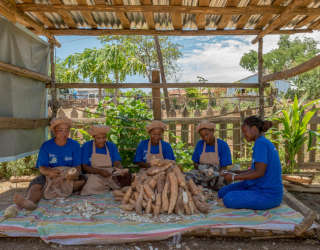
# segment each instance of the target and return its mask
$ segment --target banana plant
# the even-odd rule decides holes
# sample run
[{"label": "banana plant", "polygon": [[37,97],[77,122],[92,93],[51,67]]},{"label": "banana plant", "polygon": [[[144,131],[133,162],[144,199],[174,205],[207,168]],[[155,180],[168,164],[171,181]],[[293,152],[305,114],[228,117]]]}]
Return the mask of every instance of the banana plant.
[{"label": "banana plant", "polygon": [[316,104],[320,102],[320,99],[314,100],[304,104],[305,100],[303,97],[299,102],[296,95],[292,104],[284,103],[284,108],[276,113],[273,120],[278,122],[281,124],[279,133],[281,142],[284,144],[285,152],[285,167],[287,172],[292,173],[296,171],[299,172],[299,170],[296,159],[299,152],[304,144],[307,142],[308,147],[308,151],[311,150],[311,143],[313,136],[316,136],[317,132],[308,129],[308,124],[319,108],[316,108]]}]

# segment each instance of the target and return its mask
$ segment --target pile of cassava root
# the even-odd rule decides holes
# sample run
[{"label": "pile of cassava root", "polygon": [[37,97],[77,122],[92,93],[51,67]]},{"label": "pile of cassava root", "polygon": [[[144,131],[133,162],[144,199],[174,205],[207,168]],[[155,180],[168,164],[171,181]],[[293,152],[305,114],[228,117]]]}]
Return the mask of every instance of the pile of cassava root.
[{"label": "pile of cassava root", "polygon": [[201,188],[196,185],[192,180],[186,181],[185,176],[181,171],[174,161],[154,159],[151,163],[151,168],[147,169],[142,169],[135,175],[131,186],[122,188],[123,189],[113,191],[114,199],[122,202],[120,208],[126,211],[134,211],[138,214],[152,214],[155,216],[166,213],[170,214],[174,213],[180,215],[190,215],[198,213],[209,213],[210,207],[206,200]]}]

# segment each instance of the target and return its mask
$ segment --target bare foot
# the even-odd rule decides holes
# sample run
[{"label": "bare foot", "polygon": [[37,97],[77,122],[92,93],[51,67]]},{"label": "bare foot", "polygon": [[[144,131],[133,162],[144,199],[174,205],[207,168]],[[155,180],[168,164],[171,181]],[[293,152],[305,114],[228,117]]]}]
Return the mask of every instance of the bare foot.
[{"label": "bare foot", "polygon": [[24,198],[23,196],[19,194],[15,194],[13,198],[14,203],[20,208],[24,208],[28,210],[33,210],[37,208],[37,205],[33,202]]}]

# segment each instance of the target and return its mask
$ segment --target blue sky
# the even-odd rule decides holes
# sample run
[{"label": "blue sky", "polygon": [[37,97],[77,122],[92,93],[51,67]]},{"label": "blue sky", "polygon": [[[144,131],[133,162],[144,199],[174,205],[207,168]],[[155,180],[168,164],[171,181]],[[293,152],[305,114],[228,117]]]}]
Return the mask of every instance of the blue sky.
[{"label": "blue sky", "polygon": [[[174,41],[182,45],[182,50],[183,56],[179,59],[178,63],[182,70],[177,76],[177,81],[182,82],[197,82],[197,76],[205,77],[210,82],[232,82],[241,79],[250,75],[252,73],[242,69],[239,65],[240,59],[242,55],[252,49],[257,50],[257,44],[253,45],[250,43],[254,36],[203,36],[199,37],[169,37]],[[80,52],[87,48],[102,47],[96,37],[70,36],[62,36],[57,38],[62,45],[61,48],[57,48],[56,52],[58,57],[64,58],[73,53]],[[276,47],[279,37],[278,35],[272,35],[264,37],[264,53],[265,53]],[[147,80],[139,76],[128,77],[127,82],[147,82]],[[308,36],[320,41],[320,32],[314,32],[313,34],[297,35],[291,37],[299,37]]]}]

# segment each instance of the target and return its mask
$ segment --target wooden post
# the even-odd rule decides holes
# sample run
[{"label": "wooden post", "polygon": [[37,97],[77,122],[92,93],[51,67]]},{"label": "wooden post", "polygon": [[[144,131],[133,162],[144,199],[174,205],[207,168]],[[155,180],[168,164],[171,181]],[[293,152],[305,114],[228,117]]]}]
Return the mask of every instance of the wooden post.
[{"label": "wooden post", "polygon": [[[181,137],[183,142],[187,144],[188,142],[188,137],[189,133],[188,126],[189,128],[188,124],[182,124],[181,127]],[[189,113],[186,106],[185,105],[182,113],[182,117],[188,117],[189,115]]]},{"label": "wooden post", "polygon": [[240,120],[237,122],[233,122],[233,158],[235,159],[239,158],[240,148]]},{"label": "wooden post", "polygon": [[54,51],[55,45],[53,41],[50,41],[50,57],[51,75],[51,89],[52,113],[52,118],[55,118],[57,115],[58,108],[57,92],[55,78],[55,66],[54,55]]},{"label": "wooden post", "polygon": [[243,138],[242,130],[241,129],[241,125],[243,124],[245,117],[245,111],[240,111],[240,117],[239,132],[240,141],[239,139],[240,146],[239,144],[240,154],[239,152],[240,157],[244,157],[245,155],[245,147],[243,147],[244,145],[242,144]]},{"label": "wooden post", "polygon": [[[159,64],[160,71],[161,75],[161,82],[165,84],[166,82],[164,67],[162,54],[160,44],[158,37],[159,36],[154,36],[155,45],[157,53]],[[170,110],[170,105],[168,92],[167,88],[163,88],[163,89],[165,100],[166,115],[168,118]]]},{"label": "wooden post", "polygon": [[[153,101],[152,103],[154,120],[161,120],[161,105],[160,92],[160,88],[152,88],[152,95]],[[153,71],[152,72],[152,83],[160,83],[160,76],[159,71],[155,70]]]},{"label": "wooden post", "polygon": [[264,84],[262,80],[263,76],[263,39],[261,38],[259,39],[258,50],[258,73],[259,91],[259,114],[261,119],[264,119]]},{"label": "wooden post", "polygon": [[[227,137],[227,124],[225,122],[221,122],[219,128],[219,137],[223,140],[225,140]],[[221,115],[225,113],[226,113],[225,109],[223,106],[220,112]]]},{"label": "wooden post", "polygon": [[[175,140],[176,132],[176,126],[175,122],[170,122],[169,125],[169,142],[172,143],[176,143],[176,138]],[[170,117],[176,117],[176,113],[174,107],[172,106],[169,113]]]}]

